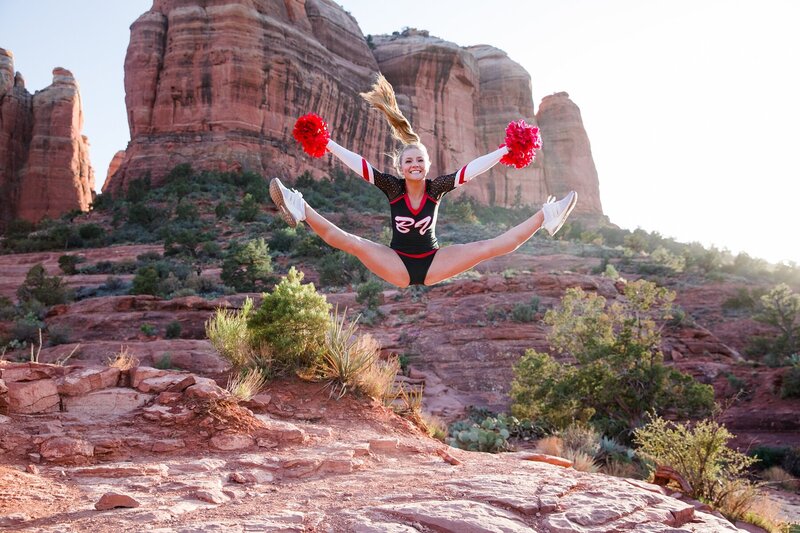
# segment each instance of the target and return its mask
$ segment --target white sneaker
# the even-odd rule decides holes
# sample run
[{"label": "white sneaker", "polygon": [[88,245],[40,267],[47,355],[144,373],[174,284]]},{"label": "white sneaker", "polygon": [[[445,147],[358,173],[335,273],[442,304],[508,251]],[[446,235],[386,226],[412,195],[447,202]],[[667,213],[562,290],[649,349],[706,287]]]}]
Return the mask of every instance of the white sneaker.
[{"label": "white sneaker", "polygon": [[544,215],[544,220],[543,227],[553,236],[563,225],[569,215],[574,208],[577,202],[577,193],[571,190],[564,198],[556,202],[553,196],[549,197],[547,202],[541,207]]},{"label": "white sneaker", "polygon": [[290,227],[295,227],[299,221],[305,220],[305,203],[301,193],[293,189],[289,189],[284,186],[278,178],[273,178],[270,182],[269,188],[271,197],[278,209],[281,215]]}]

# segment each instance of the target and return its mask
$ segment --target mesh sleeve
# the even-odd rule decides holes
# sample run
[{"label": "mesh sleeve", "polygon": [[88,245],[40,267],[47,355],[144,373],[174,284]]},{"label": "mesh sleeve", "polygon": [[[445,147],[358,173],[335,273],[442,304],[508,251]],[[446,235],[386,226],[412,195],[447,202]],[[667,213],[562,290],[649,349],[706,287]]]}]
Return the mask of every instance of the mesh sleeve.
[{"label": "mesh sleeve", "polygon": [[430,182],[428,191],[431,196],[438,201],[445,194],[451,191],[456,187],[455,183],[456,173],[440,176]]},{"label": "mesh sleeve", "polygon": [[386,195],[390,202],[403,194],[403,181],[400,179],[392,175],[383,173],[373,168],[374,180],[374,184]]}]

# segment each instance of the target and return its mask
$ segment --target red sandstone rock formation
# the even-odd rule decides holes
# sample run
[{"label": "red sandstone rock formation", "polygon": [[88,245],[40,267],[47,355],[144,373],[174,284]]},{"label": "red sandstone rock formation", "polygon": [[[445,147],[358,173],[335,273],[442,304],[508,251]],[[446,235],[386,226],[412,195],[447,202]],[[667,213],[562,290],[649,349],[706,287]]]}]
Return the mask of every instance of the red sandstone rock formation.
[{"label": "red sandstone rock formation", "polygon": [[[372,38],[369,47],[355,20],[330,0],[279,2],[275,0],[218,0],[202,3],[173,0],[156,0],[152,9],[133,24],[125,67],[126,102],[132,139],[118,169],[111,168],[103,191],[116,191],[148,173],[156,184],[178,163],[191,163],[195,168],[215,170],[250,170],[264,174],[295,175],[310,168],[327,173],[336,162],[329,156],[318,161],[303,154],[290,135],[296,117],[312,110],[328,120],[334,140],[366,156],[377,168],[388,168],[389,162],[383,155],[393,147],[381,115],[368,109],[357,93],[368,89],[378,69],[394,84],[400,105],[428,147],[432,158],[432,175],[454,171],[473,158],[496,148],[503,140],[506,123],[521,118],[535,124],[530,75],[502,51],[486,45],[465,48],[416,30]],[[601,215],[596,171],[587,176],[561,172],[575,169],[553,164],[548,179],[541,161],[522,171],[499,166],[462,191],[481,201],[503,205],[540,202],[549,194],[576,188],[589,199],[581,211]],[[576,145],[588,147],[584,130],[570,123],[566,129],[554,128],[560,140],[574,136]],[[549,132],[543,128],[545,147],[539,159],[547,160]],[[563,157],[557,149],[553,157]]]},{"label": "red sandstone rock formation", "polygon": [[21,74],[14,75],[13,54],[0,48],[0,190],[3,200],[0,210],[0,227],[16,217],[36,222],[46,217],[55,218],[73,209],[88,210],[91,203],[94,179],[88,153],[88,141],[81,133],[83,122],[82,106],[77,82],[68,70],[60,68],[53,69],[54,80],[51,85],[31,96],[26,89]]},{"label": "red sandstone rock formation", "polygon": [[569,98],[567,92],[561,92],[546,97],[542,100],[537,116],[545,140],[543,161],[544,177],[547,189],[558,196],[574,188],[579,194],[579,201],[575,209],[576,213],[602,214],[597,173],[592,156],[589,140],[583,125],[579,108]]},{"label": "red sandstone rock formation", "polygon": [[266,174],[293,175],[310,168],[330,169],[329,159],[311,161],[290,137],[295,118],[313,110],[329,122],[335,139],[376,162],[388,148],[388,129],[376,114],[370,112],[357,93],[368,88],[378,67],[355,20],[329,0],[257,1],[212,0],[201,5],[186,1],[156,0],[151,10],[133,23],[125,67],[125,85],[131,140],[120,168],[104,186],[103,191],[116,191],[149,172],[155,184],[176,164],[189,162],[196,168],[219,170],[249,170]]}]

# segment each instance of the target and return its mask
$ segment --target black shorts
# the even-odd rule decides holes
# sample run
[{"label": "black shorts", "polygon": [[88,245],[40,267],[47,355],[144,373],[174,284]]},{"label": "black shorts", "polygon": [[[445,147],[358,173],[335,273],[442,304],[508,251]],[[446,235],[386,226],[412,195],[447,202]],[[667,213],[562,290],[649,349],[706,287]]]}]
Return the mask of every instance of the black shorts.
[{"label": "black shorts", "polygon": [[405,265],[410,278],[410,285],[424,285],[426,276],[438,249],[421,254],[408,254],[395,250],[398,255]]}]

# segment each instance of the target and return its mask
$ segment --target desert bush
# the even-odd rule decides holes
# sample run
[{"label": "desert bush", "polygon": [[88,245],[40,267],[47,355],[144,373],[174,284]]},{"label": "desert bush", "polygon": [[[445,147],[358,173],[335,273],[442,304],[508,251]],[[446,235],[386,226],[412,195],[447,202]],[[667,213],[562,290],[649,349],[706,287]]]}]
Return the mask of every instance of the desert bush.
[{"label": "desert bush", "polygon": [[631,429],[639,426],[646,413],[653,410],[659,412],[670,409],[685,415],[703,415],[713,406],[713,389],[663,364],[663,355],[660,350],[660,331],[655,320],[662,320],[668,315],[674,294],[644,280],[626,284],[625,299],[608,305],[602,296],[584,293],[580,288],[569,289],[558,308],[546,312],[545,322],[553,327],[547,337],[550,344],[557,352],[575,358],[575,365],[561,365],[550,355],[528,350],[514,367],[515,378],[511,386],[512,412],[517,416],[542,421],[556,427],[565,427],[574,421],[590,422],[604,433],[624,439],[629,438]]},{"label": "desert bush", "polygon": [[319,273],[321,286],[345,286],[345,285],[362,283],[368,281],[368,271],[364,265],[356,257],[336,249],[336,252],[325,254],[318,263],[317,269]]},{"label": "desert bush", "polygon": [[280,228],[272,234],[269,243],[269,249],[279,252],[287,252],[291,250],[295,242],[298,238],[298,233],[296,228]]},{"label": "desert bush", "polygon": [[754,319],[762,323],[770,325],[776,328],[779,334],[770,338],[767,346],[768,352],[777,356],[787,356],[796,352],[800,349],[800,294],[796,294],[788,285],[782,283],[775,286],[760,299],[759,311],[754,315]]},{"label": "desert bush", "polygon": [[226,388],[238,401],[250,401],[263,388],[267,381],[267,378],[261,370],[257,368],[250,368],[237,371],[235,369],[229,377]]},{"label": "desert bush", "polygon": [[147,266],[138,269],[134,278],[133,279],[130,294],[141,294],[158,295],[159,291],[159,282],[160,280],[158,272],[154,266]]},{"label": "desert bush", "polygon": [[783,489],[789,491],[795,491],[800,489],[800,480],[792,476],[779,466],[773,466],[761,472],[761,477],[769,484]]},{"label": "desert bush", "polygon": [[140,331],[145,335],[149,337],[155,336],[157,333],[157,327],[152,324],[148,323],[144,323],[140,325]]},{"label": "desert bush", "polygon": [[356,336],[358,318],[352,321],[348,321],[344,312],[340,316],[337,308],[332,316],[325,335],[324,350],[316,368],[316,372],[322,380],[328,381],[326,387],[330,387],[332,396],[340,398],[350,390],[354,391],[359,390],[362,376],[373,365],[379,356],[380,345],[370,336]]},{"label": "desert bush", "polygon": [[358,285],[356,289],[357,294],[356,299],[357,302],[364,305],[367,309],[376,310],[380,305],[383,292],[383,285],[376,277],[369,277],[371,278],[367,281]]},{"label": "desert bush", "polygon": [[593,428],[587,425],[573,423],[556,433],[561,439],[564,449],[583,453],[593,458],[600,453],[600,447],[601,435]]},{"label": "desert bush", "polygon": [[563,441],[558,435],[550,435],[537,441],[535,449],[540,453],[554,456],[561,457],[564,452],[564,446]]},{"label": "desert bush", "polygon": [[313,284],[302,284],[303,274],[292,267],[286,276],[276,285],[271,293],[265,293],[260,308],[248,319],[248,327],[251,333],[253,346],[268,346],[273,356],[273,373],[281,374],[314,366],[322,355],[324,350],[325,337],[331,318],[329,314],[330,306],[323,295],[318,293]]},{"label": "desert bush", "polygon": [[646,425],[635,430],[635,440],[640,448],[640,452],[650,457],[658,464],[671,467],[688,482],[692,490],[690,496],[708,503],[716,508],[726,509],[726,513],[740,518],[747,509],[740,500],[751,492],[752,484],[743,479],[747,470],[757,460],[726,446],[732,436],[725,427],[714,420],[702,420],[691,426],[670,422],[656,416]]},{"label": "desert bush", "polygon": [[11,320],[16,316],[17,312],[16,308],[13,303],[10,299],[4,296],[0,296],[0,320]]},{"label": "desert bush", "polygon": [[52,325],[47,327],[48,340],[49,346],[54,346],[69,343],[72,333],[71,329],[67,326]]},{"label": "desert bush", "polygon": [[59,257],[58,260],[59,267],[63,273],[69,275],[73,275],[78,273],[77,269],[77,265],[85,261],[85,257],[78,255],[72,255],[66,254]]},{"label": "desert bush", "polygon": [[77,230],[80,237],[85,240],[96,240],[106,235],[106,229],[99,225],[94,223],[89,223],[78,226]]},{"label": "desert bush", "polygon": [[800,398],[800,366],[794,366],[783,374],[780,392],[781,398]]},{"label": "desert bush", "polygon": [[240,222],[251,222],[255,220],[260,211],[258,203],[251,193],[246,193],[238,210],[235,216],[236,220]]},{"label": "desert bush", "polygon": [[397,394],[394,390],[394,384],[395,378],[400,370],[400,364],[397,357],[391,357],[387,359],[376,358],[373,363],[362,374],[359,381],[359,387],[362,392],[368,396],[382,402],[384,406],[388,406],[396,399]]},{"label": "desert bush", "polygon": [[218,308],[205,325],[206,336],[221,356],[229,361],[237,372],[250,368],[260,368],[264,373],[268,373],[271,367],[271,361],[267,351],[263,351],[254,346],[248,326],[248,322],[253,310],[253,300],[246,297],[240,309],[228,309]]},{"label": "desert bush", "polygon": [[27,272],[25,281],[17,290],[17,297],[21,303],[35,300],[47,306],[65,303],[71,300],[73,296],[72,290],[65,286],[61,277],[55,276],[47,276],[44,267],[40,264],[36,264]]},{"label": "desert bush", "polygon": [[121,346],[119,351],[107,359],[106,364],[111,367],[117,368],[121,371],[127,371],[139,365],[139,360],[129,352],[127,346]]},{"label": "desert bush", "polygon": [[537,297],[532,297],[528,304],[521,303],[517,304],[512,308],[511,315],[511,319],[516,322],[528,323],[533,321],[537,312],[538,312],[540,304],[540,299]]},{"label": "desert bush", "polygon": [[231,244],[222,263],[222,271],[220,277],[225,284],[241,292],[253,292],[265,289],[274,279],[272,275],[273,267],[268,245],[262,237],[242,244],[236,243]]}]

